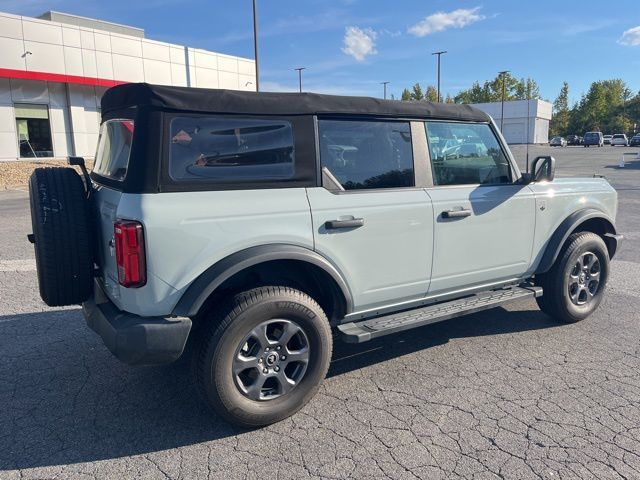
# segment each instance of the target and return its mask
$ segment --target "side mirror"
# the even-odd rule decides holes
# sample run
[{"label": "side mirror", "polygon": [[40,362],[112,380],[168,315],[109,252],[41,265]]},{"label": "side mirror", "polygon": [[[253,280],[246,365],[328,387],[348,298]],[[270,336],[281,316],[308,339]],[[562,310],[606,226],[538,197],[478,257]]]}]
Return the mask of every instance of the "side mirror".
[{"label": "side mirror", "polygon": [[80,166],[81,168],[85,166],[85,161],[83,157],[73,156],[68,156],[67,159],[68,164],[74,166]]},{"label": "side mirror", "polygon": [[535,158],[531,166],[531,170],[528,176],[530,182],[553,181],[555,174],[555,158],[551,156],[540,156]]}]

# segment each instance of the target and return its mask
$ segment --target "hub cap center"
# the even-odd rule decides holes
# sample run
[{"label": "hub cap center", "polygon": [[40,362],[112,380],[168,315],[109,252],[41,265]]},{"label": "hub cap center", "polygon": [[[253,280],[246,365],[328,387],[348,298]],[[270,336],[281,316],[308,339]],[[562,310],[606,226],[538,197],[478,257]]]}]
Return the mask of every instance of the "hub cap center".
[{"label": "hub cap center", "polygon": [[276,353],[272,353],[268,355],[267,354],[265,361],[266,365],[270,367],[276,364],[276,363],[278,359],[278,355]]}]

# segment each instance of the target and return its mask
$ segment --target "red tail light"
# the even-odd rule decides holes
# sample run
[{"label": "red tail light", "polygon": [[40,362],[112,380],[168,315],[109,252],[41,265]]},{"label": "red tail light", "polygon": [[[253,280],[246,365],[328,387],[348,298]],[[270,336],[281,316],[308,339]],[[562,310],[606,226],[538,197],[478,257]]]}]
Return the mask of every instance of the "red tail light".
[{"label": "red tail light", "polygon": [[123,286],[135,288],[144,286],[146,282],[146,267],[143,225],[137,221],[119,220],[114,223],[114,232],[116,257],[119,283]]}]

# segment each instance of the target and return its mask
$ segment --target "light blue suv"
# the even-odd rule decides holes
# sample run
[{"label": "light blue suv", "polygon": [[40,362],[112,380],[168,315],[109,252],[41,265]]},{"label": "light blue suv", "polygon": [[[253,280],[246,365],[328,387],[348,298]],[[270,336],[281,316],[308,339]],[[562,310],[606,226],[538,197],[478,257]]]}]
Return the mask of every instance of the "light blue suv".
[{"label": "light blue suv", "polygon": [[131,84],[108,89],[102,100],[102,127],[93,171],[87,174],[82,158],[69,159],[84,170],[83,178],[72,169],[37,169],[30,182],[35,247],[41,296],[48,305],[82,304],[86,320],[117,358],[129,364],[148,365],[171,362],[180,357],[189,338],[195,343],[194,368],[196,381],[207,402],[226,419],[245,426],[267,425],[293,414],[313,397],[328,370],[334,337],[356,343],[521,299],[535,298],[543,311],[562,322],[581,321],[597,308],[604,295],[610,264],[622,238],[615,229],[617,192],[602,178],[554,179],[554,158],[537,157],[530,173],[521,173],[491,117],[468,106],[290,93],[255,93]]}]

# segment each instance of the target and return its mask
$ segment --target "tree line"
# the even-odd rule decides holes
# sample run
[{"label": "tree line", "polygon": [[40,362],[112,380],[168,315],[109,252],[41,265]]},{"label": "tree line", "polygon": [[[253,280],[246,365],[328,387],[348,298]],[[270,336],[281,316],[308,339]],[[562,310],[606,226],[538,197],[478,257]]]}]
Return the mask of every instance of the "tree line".
[{"label": "tree line", "polygon": [[582,135],[588,131],[601,131],[606,134],[623,133],[633,135],[640,126],[640,92],[634,95],[623,80],[619,79],[594,81],[588,90],[573,106],[569,106],[569,84],[565,80],[558,96],[553,103],[553,114],[550,127],[550,136],[577,134]]},{"label": "tree line", "polygon": [[[588,131],[601,131],[605,133],[624,133],[631,135],[640,131],[640,91],[634,95],[623,80],[619,79],[594,81],[587,92],[573,105],[569,105],[569,84],[565,81],[557,97],[553,103],[553,112],[550,127],[550,136],[577,134],[582,135]],[[464,104],[497,102],[503,99],[503,80],[504,82],[504,101],[534,99],[542,99],[537,82],[531,78],[517,78],[508,73],[482,83],[475,81],[469,89],[463,89],[455,97],[448,94],[441,100],[447,103],[459,103]],[[438,102],[437,88],[429,84],[424,91],[420,84],[416,83],[412,88],[403,90],[401,99],[405,101],[418,101],[422,100]]]}]

